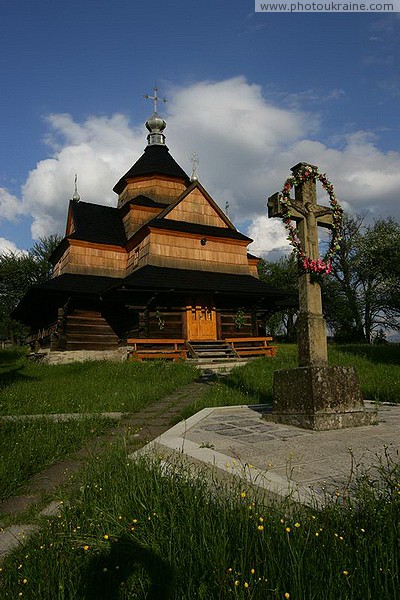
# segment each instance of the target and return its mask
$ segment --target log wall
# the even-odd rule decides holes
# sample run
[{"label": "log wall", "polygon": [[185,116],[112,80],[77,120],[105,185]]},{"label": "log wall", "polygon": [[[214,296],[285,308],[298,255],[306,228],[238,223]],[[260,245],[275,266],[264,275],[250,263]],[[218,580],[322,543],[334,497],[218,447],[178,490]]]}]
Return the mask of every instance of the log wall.
[{"label": "log wall", "polygon": [[114,332],[106,320],[99,311],[95,311],[79,309],[75,309],[72,313],[67,316],[65,332],[66,343],[65,350],[111,350],[118,348],[119,339]]},{"label": "log wall", "polygon": [[226,311],[222,310],[219,311],[220,335],[222,339],[228,338],[252,336],[257,334],[254,330],[254,327],[252,315],[250,311],[245,311],[243,317],[243,323],[239,329],[236,321],[237,311]]}]

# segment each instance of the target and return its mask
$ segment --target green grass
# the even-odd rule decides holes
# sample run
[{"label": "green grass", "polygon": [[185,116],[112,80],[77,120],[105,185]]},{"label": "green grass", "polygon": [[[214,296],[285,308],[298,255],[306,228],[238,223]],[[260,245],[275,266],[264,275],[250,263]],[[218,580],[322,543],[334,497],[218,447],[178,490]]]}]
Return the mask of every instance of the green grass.
[{"label": "green grass", "polygon": [[29,478],[55,462],[63,458],[84,445],[90,437],[103,433],[113,423],[108,419],[97,417],[86,417],[77,420],[65,422],[53,422],[45,418],[35,420],[9,421],[0,421],[0,501],[22,492]]},{"label": "green grass", "polygon": [[195,369],[185,364],[159,362],[145,363],[114,363],[103,361],[97,361],[51,366],[29,362],[19,351],[0,351],[0,414],[11,414],[15,415],[32,414],[64,413],[135,412],[193,380],[198,374]]},{"label": "green grass", "polygon": [[[273,358],[260,358],[249,362],[246,366],[235,369],[228,375],[206,391],[204,395],[182,411],[181,418],[187,418],[204,408],[245,404],[271,404],[273,397],[272,389],[273,381],[273,374],[274,370],[293,368],[297,367],[297,347],[293,344],[280,344],[278,348],[277,356]],[[330,345],[328,348],[329,364],[333,365],[354,367],[358,376],[363,397],[368,400],[377,401],[400,402],[400,345],[377,346],[359,345]]]},{"label": "green grass", "polygon": [[251,491],[242,487],[214,482],[202,475],[192,480],[183,466],[170,463],[167,472],[157,462],[150,464],[139,460],[132,464],[122,446],[113,449],[99,460],[92,459],[80,484],[79,491],[63,498],[65,509],[59,518],[43,521],[41,532],[20,550],[6,558],[0,577],[0,597],[5,600],[21,597],[31,600],[168,600],[219,600],[230,599],[278,600],[288,598],[300,600],[394,600],[400,588],[400,468],[390,463],[380,468],[385,484],[360,479],[358,497],[344,505],[335,503],[318,513],[291,505],[266,505],[260,500],[252,500]]}]

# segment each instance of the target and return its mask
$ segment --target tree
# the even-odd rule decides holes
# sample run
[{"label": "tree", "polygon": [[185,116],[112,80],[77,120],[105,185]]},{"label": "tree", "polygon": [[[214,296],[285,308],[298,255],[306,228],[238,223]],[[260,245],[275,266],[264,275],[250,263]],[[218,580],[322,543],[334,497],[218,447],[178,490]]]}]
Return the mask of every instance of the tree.
[{"label": "tree", "polygon": [[[294,304],[296,302],[298,291],[298,269],[297,260],[293,252],[289,255],[282,257],[277,262],[269,262],[263,259],[259,265],[259,275],[262,280],[269,285],[283,289],[293,294]],[[278,312],[268,319],[266,324],[269,332],[274,336],[283,334],[287,340],[291,340],[295,339],[295,321],[298,310],[295,306]]]},{"label": "tree", "polygon": [[364,341],[371,343],[379,331],[400,330],[400,249],[400,225],[392,218],[377,221],[372,225],[365,225],[363,216],[345,216],[342,239],[339,251],[333,261],[333,273],[331,278],[324,279],[322,287],[324,303],[324,314],[328,324],[335,333],[335,337],[354,341]]},{"label": "tree", "polygon": [[61,236],[53,235],[48,237],[40,238],[28,252],[7,252],[0,255],[0,336],[16,342],[24,335],[25,329],[23,325],[12,319],[10,315],[28,289],[34,285],[42,283],[51,277],[52,265],[49,259],[52,253],[61,240]]}]

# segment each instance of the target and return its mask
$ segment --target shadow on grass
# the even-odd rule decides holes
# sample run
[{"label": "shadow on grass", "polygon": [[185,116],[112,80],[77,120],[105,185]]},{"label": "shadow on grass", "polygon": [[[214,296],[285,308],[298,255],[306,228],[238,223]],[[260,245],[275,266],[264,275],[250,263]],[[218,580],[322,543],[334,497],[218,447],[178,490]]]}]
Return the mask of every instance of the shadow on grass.
[{"label": "shadow on grass", "polygon": [[24,365],[20,365],[11,369],[7,369],[7,365],[2,365],[0,368],[0,390],[5,388],[17,382],[28,382],[37,381],[37,378],[27,375],[23,372],[24,368]]},{"label": "shadow on grass", "polygon": [[173,586],[173,574],[172,569],[168,562],[153,552],[147,549],[127,536],[123,536],[111,544],[110,550],[107,554],[94,557],[88,564],[84,575],[82,588],[77,596],[83,600],[116,600],[127,597],[126,594],[130,592],[134,594],[132,597],[150,600],[167,600],[172,598]]},{"label": "shadow on grass", "polygon": [[338,351],[351,354],[365,358],[373,363],[380,364],[389,364],[400,365],[400,344],[375,345],[361,344],[345,344],[338,346],[334,346]]}]

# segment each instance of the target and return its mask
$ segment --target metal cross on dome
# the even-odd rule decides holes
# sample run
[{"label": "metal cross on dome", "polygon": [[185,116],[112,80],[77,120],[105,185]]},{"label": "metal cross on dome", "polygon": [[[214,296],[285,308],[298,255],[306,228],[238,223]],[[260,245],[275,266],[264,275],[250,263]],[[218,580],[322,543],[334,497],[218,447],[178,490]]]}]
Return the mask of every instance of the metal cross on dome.
[{"label": "metal cross on dome", "polygon": [[164,97],[165,98],[160,98],[158,95],[158,88],[155,86],[153,90],[153,96],[146,94],[143,96],[147,99],[153,99],[154,113],[157,113],[157,102],[160,101],[166,103],[167,101],[168,100]]}]

